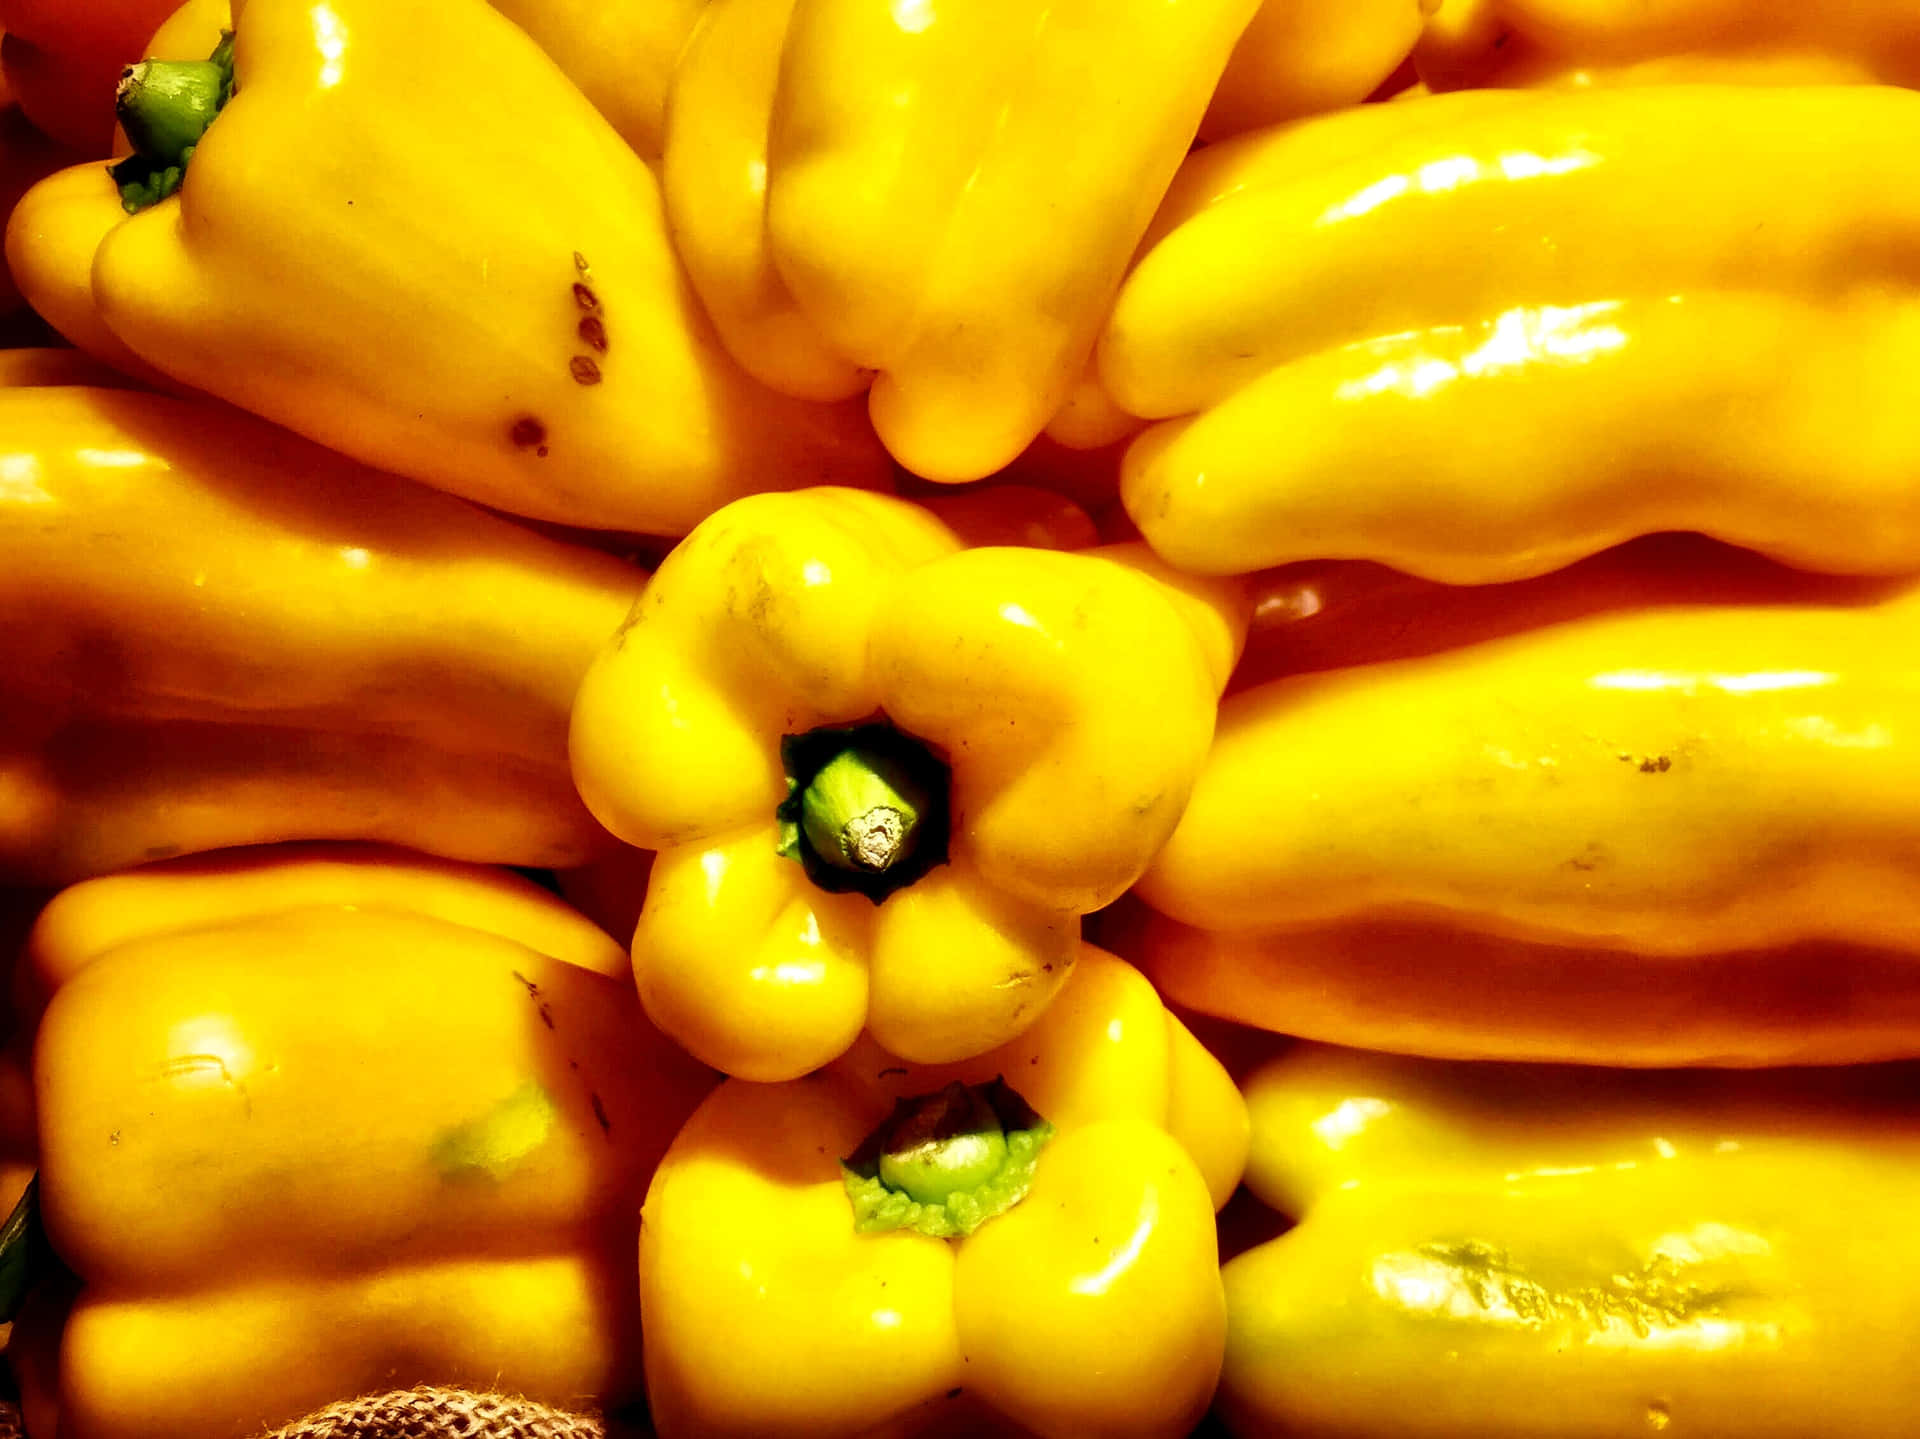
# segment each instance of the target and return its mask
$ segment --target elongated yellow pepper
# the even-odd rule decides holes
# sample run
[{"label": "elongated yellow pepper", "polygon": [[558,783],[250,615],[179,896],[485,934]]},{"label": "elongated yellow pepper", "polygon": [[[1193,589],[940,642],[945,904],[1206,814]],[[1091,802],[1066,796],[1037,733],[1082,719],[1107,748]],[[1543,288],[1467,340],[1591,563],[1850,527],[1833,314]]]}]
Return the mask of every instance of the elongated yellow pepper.
[{"label": "elongated yellow pepper", "polygon": [[[795,403],[757,387],[726,358],[679,270],[668,241],[657,184],[646,166],[522,31],[476,0],[339,0],[318,8],[297,0],[254,0],[237,16],[231,63],[235,92],[193,147],[181,188],[108,232],[91,263],[92,295],[109,329],[153,367],[363,460],[514,513],[594,527],[677,535],[730,499],[760,489],[822,482],[884,483],[885,458],[858,410]],[[148,140],[156,177],[172,150]]]},{"label": "elongated yellow pepper", "polygon": [[571,789],[564,750],[568,709],[580,676],[644,583],[645,573],[597,551],[552,540],[447,496],[365,468],[224,406],[102,388],[0,387],[0,604],[35,621],[5,629],[0,697],[0,874],[55,883],[182,851],[291,838],[382,838],[463,858],[529,864],[578,863],[605,843]]},{"label": "elongated yellow pepper", "polygon": [[1073,555],[997,545],[970,549],[929,511],[887,496],[825,489],[742,501],[718,513],[677,548],[588,672],[573,706],[573,776],[589,808],[618,838],[659,853],[633,945],[640,992],[656,1023],[717,1069],[761,1081],[797,1077],[839,1055],[866,1025],[886,1047],[920,1063],[957,1059],[994,1047],[1033,1022],[1067,977],[1078,942],[1078,917],[1114,900],[1132,883],[1171,830],[1211,734],[1215,702],[1245,633],[1240,590],[1177,579],[1156,567],[1141,546]]},{"label": "elongated yellow pepper", "polygon": [[1903,1220],[1920,1170],[1919,1081],[1911,1067],[1788,1075],[1624,1075],[1595,1070],[1437,1065],[1303,1046],[1248,1080],[1254,1136],[1248,1187],[1302,1222],[1224,1267],[1230,1324],[1220,1410],[1236,1436],[1336,1433],[1358,1439],[1532,1439],[1544,1433],[1626,1439],[1643,1434],[1892,1437],[1907,1433],[1920,1395],[1904,1349],[1914,1304],[1903,1282]]},{"label": "elongated yellow pepper", "polygon": [[913,473],[940,481],[976,479],[1004,467],[1042,430],[1079,378],[1131,251],[1191,139],[1232,47],[1256,9],[1253,0],[1178,0],[1174,3],[985,4],[950,8],[888,5],[874,0],[797,0],[787,32],[767,144],[766,217],[772,259],[800,311],[844,361],[878,373],[869,399],[873,421],[892,454]]},{"label": "elongated yellow pepper", "polygon": [[1920,943],[1913,819],[1920,811],[1920,770],[1910,754],[1914,688],[1904,659],[1920,619],[1920,592],[1907,583],[1877,601],[1647,609],[1595,616],[1433,656],[1269,682],[1226,701],[1215,746],[1180,825],[1139,886],[1149,903],[1180,920],[1220,931],[1286,927],[1357,918],[1426,918],[1513,938],[1681,957],[1819,938],[1912,950]]},{"label": "elongated yellow pepper", "polygon": [[[869,1043],[819,1076],[775,1086],[725,1082],[691,1119],[660,1166],[642,1214],[640,1280],[650,1407],[662,1436],[909,1434],[913,1433],[1183,1436],[1202,1415],[1214,1386],[1223,1338],[1212,1210],[1235,1188],[1245,1151],[1245,1108],[1224,1070],[1169,1013],[1135,970],[1089,948],[1057,1001],[1021,1040],[957,1067],[904,1066]],[[934,1124],[916,1156],[901,1129],[966,1109],[997,1076],[1054,1131],[1015,1180],[1022,1142],[1001,1104],[971,1127]],[[897,1104],[864,1185],[841,1165]],[[949,1191],[997,1212],[955,1229]],[[895,1209],[857,1228],[855,1200]],[[949,1085],[973,1086],[957,1104]]]},{"label": "elongated yellow pepper", "polygon": [[1920,211],[1885,185],[1920,139],[1920,96],[1889,88],[1671,85],[1565,94],[1444,96],[1369,107],[1201,158],[1120,296],[1099,353],[1101,382],[1125,410],[1167,420],[1133,442],[1122,497],[1146,538],[1177,565],[1233,573],[1304,558],[1368,558],[1457,584],[1535,575],[1640,532],[1695,528],[1803,566],[1862,573],[1907,570],[1920,563],[1920,524],[1907,502],[1901,375],[1920,339],[1914,295]]},{"label": "elongated yellow pepper", "polygon": [[[637,1389],[637,1317],[631,1267],[638,1201],[656,1160],[709,1081],[644,1025],[628,986],[607,976],[619,950],[588,922],[519,880],[394,856],[301,855],[288,864],[266,852],[92,882],[55,899],[32,942],[37,974],[61,979],[40,1022],[34,1055],[44,1224],[60,1256],[84,1283],[60,1341],[60,1433],[71,1437],[248,1435],[347,1395],[423,1381],[501,1387],[559,1403],[614,1402]],[[589,960],[585,966],[530,948],[529,938]]]}]

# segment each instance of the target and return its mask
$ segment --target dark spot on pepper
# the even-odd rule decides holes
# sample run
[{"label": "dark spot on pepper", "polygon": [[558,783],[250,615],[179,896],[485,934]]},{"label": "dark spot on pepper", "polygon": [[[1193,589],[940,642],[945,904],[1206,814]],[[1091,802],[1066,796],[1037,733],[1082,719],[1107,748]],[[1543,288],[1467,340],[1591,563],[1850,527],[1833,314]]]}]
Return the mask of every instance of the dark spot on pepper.
[{"label": "dark spot on pepper", "polygon": [[574,251],[572,257],[575,268],[583,274],[587,273],[589,266],[586,258],[580,251]]},{"label": "dark spot on pepper", "polygon": [[526,448],[543,445],[547,438],[547,432],[543,423],[533,416],[523,416],[513,422],[509,433],[512,443],[519,448]]},{"label": "dark spot on pepper", "polygon": [[554,1022],[551,1015],[550,1008],[545,1002],[539,1002],[538,1007],[538,1014],[545,1027],[550,1030],[554,1029]]},{"label": "dark spot on pepper", "polygon": [[1671,761],[1668,756],[1663,755],[1652,758],[1643,759],[1638,766],[1640,773],[1666,773],[1671,767]]},{"label": "dark spot on pepper", "polygon": [[579,1068],[579,1062],[575,1059],[570,1058],[568,1062],[570,1071],[578,1072]]},{"label": "dark spot on pepper", "polygon": [[579,307],[583,310],[591,312],[599,309],[599,301],[595,292],[584,283],[576,282],[572,286],[573,295]]},{"label": "dark spot on pepper", "polygon": [[596,315],[587,315],[580,320],[577,327],[577,332],[582,341],[598,352],[605,353],[608,348],[608,339],[603,321]]},{"label": "dark spot on pepper", "polygon": [[600,383],[602,377],[598,364],[588,356],[576,355],[571,358],[569,368],[574,380],[583,385],[592,385]]},{"label": "dark spot on pepper", "polygon": [[590,1102],[594,1115],[602,1130],[604,1135],[610,1136],[611,1125],[602,1100],[597,1092],[590,1092]]},{"label": "dark spot on pepper", "polygon": [[543,458],[549,456],[549,448],[545,445],[539,445],[535,452],[537,457]]},{"label": "dark spot on pepper", "polygon": [[896,1075],[905,1077],[909,1072],[905,1066],[890,1066],[881,1070],[878,1077],[883,1078]]},{"label": "dark spot on pepper", "polygon": [[963,1388],[955,1386],[946,1391],[946,1398],[951,1399],[960,1397],[963,1392]]},{"label": "dark spot on pepper", "polygon": [[539,985],[518,971],[514,969],[511,974],[514,979],[527,989],[529,995],[537,997],[540,991]]}]

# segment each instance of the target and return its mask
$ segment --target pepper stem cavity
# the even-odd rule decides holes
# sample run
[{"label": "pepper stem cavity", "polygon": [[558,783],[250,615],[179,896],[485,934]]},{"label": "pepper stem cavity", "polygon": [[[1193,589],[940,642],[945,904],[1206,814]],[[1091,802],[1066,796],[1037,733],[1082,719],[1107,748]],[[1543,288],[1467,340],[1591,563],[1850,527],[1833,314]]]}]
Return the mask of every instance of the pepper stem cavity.
[{"label": "pepper stem cavity", "polygon": [[136,213],[172,195],[179,187],[196,147],[233,92],[233,32],[227,31],[207,61],[143,60],[124,69],[116,93],[116,114],[135,153],[110,168],[128,213]]},{"label": "pepper stem cavity", "polygon": [[864,1234],[909,1229],[937,1238],[963,1237],[1019,1202],[1030,1189],[1038,1156],[1054,1129],[999,1077],[986,1084],[968,1085],[956,1080],[938,1091],[898,1101],[892,1114],[842,1163],[843,1179],[854,1213],[856,1231]]},{"label": "pepper stem cavity", "polygon": [[950,770],[923,744],[883,722],[848,728],[827,727],[783,738],[782,756],[788,775],[789,795],[776,812],[781,824],[780,853],[801,862],[816,885],[831,892],[860,892],[877,904],[947,859]]}]

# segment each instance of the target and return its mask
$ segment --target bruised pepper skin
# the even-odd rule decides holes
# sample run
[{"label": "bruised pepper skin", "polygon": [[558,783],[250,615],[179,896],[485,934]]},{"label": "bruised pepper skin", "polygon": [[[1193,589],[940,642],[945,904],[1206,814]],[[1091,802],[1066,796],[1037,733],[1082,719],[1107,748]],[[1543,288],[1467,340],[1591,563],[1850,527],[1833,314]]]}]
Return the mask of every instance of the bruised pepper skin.
[{"label": "bruised pepper skin", "polygon": [[0,682],[0,869],[12,878],[60,882],[185,850],[296,838],[380,838],[465,858],[527,864],[579,863],[605,844],[572,790],[565,763],[566,716],[580,676],[644,583],[645,573],[600,552],[551,540],[455,499],[360,466],[222,405],[103,388],[0,387],[0,461],[15,480],[0,492],[0,603],[36,622],[8,627],[0,646],[7,678]]},{"label": "bruised pepper skin", "polygon": [[1602,1070],[1441,1065],[1302,1045],[1257,1071],[1246,1083],[1254,1133],[1248,1187],[1302,1222],[1224,1267],[1230,1330],[1219,1409],[1232,1433],[1251,1439],[1321,1432],[1366,1439],[1529,1439],[1546,1432],[1586,1439],[1630,1439],[1645,1435],[1890,1438],[1908,1433],[1919,1396],[1903,1340],[1913,1321],[1901,1240],[1920,1155],[1912,1067],[1778,1074],[1629,1076]]},{"label": "bruised pepper skin", "polygon": [[[1223,1338],[1213,1212],[1238,1183],[1246,1134],[1244,1105],[1224,1070],[1168,1012],[1134,969],[1089,946],[1057,1001],[1024,1037],[957,1067],[907,1067],[868,1042],[821,1075],[774,1086],[727,1081],[691,1119],[660,1166],[643,1211],[640,1282],[651,1415],[663,1436],[919,1434],[926,1431],[1047,1435],[1185,1435],[1212,1395]],[[859,1231],[838,1166],[898,1099],[1003,1076],[1058,1131],[1042,1150],[1027,1196],[961,1239]]]},{"label": "bruised pepper skin", "polygon": [[102,239],[91,268],[92,292],[108,328],[153,367],[365,461],[517,514],[591,527],[677,535],[732,498],[772,485],[886,482],[885,457],[856,409],[806,405],[763,391],[724,356],[670,249],[657,184],[645,164],[521,31],[476,0],[254,0],[235,17],[235,95],[197,143],[181,191],[124,221]]},{"label": "bruised pepper skin", "polygon": [[442,868],[316,881],[310,858],[296,864],[286,892],[272,889],[273,857],[235,856],[230,887],[208,866],[144,882],[154,923],[144,930],[125,915],[133,894],[118,877],[56,899],[65,938],[42,936],[42,968],[66,974],[42,1018],[35,1050],[43,1217],[58,1252],[84,1283],[60,1342],[60,1433],[76,1438],[247,1435],[349,1394],[421,1382],[504,1388],[556,1403],[615,1402],[638,1387],[632,1271],[633,1213],[656,1160],[710,1081],[644,1025],[625,983],[529,948],[518,936],[574,928],[568,947],[604,958],[606,939],[558,902],[474,873],[469,906],[457,904],[461,877]]},{"label": "bruised pepper skin", "polygon": [[1139,885],[1143,898],[1171,917],[1212,930],[1278,929],[1354,919],[1426,920],[1516,939],[1681,957],[1823,939],[1913,951],[1920,942],[1912,857],[1920,810],[1920,770],[1911,753],[1912,683],[1903,665],[1920,619],[1920,594],[1909,585],[1873,602],[1649,609],[1576,621],[1429,657],[1271,682],[1228,699],[1212,753],[1178,829]]},{"label": "bruised pepper skin", "polygon": [[979,479],[1006,466],[1040,433],[1079,379],[1131,252],[1193,135],[1233,46],[1257,9],[1254,0],[1072,0],[1039,10],[1015,0],[951,7],[897,7],[871,0],[796,0],[787,34],[768,139],[766,221],[774,262],[802,312],[846,362],[878,372],[870,396],[871,418],[892,455],[912,473],[940,482]]},{"label": "bruised pepper skin", "polygon": [[[716,1069],[755,1080],[793,1079],[833,1059],[867,1026],[891,1050],[917,1062],[950,1061],[994,1047],[1031,1024],[1067,977],[1077,945],[1079,917],[1119,897],[1170,832],[1211,734],[1215,702],[1246,632],[1242,590],[1170,575],[1139,546],[1072,554],[996,545],[970,549],[928,509],[859,491],[819,490],[744,500],[715,515],[675,550],[583,679],[571,716],[572,774],[589,809],[621,840],[659,852],[632,949],[641,995],[655,1022]],[[926,800],[925,868],[860,892],[828,892],[817,873],[783,854],[778,808],[796,785],[818,788],[783,755],[783,740],[880,721],[918,755],[951,768]]]},{"label": "bruised pepper skin", "polygon": [[1920,337],[1912,283],[1920,250],[1920,212],[1883,183],[1920,135],[1920,98],[1872,86],[1657,85],[1623,90],[1408,100],[1309,123],[1325,163],[1300,165],[1245,144],[1237,166],[1199,156],[1196,169],[1229,171],[1202,204],[1188,200],[1127,279],[1100,347],[1100,379],[1120,407],[1162,422],[1133,442],[1123,472],[1122,499],[1149,542],[1182,568],[1229,574],[1305,558],[1367,558],[1456,584],[1535,575],[1649,529],[1698,529],[1805,567],[1887,573],[1920,564],[1920,523],[1908,512],[1901,376]]}]

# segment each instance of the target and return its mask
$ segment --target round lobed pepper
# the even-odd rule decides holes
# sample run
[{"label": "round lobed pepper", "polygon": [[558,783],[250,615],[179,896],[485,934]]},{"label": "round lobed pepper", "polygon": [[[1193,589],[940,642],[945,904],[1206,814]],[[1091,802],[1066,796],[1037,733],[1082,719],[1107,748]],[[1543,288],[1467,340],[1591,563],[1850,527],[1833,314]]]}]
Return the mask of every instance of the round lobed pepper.
[{"label": "round lobed pepper", "polygon": [[719,511],[671,554],[581,684],[571,718],[573,777],[590,810],[621,840],[659,852],[633,942],[634,970],[648,1014],[687,1049],[724,1072],[764,1082],[797,1077],[835,1058],[866,1026],[892,1051],[916,1062],[945,1062],[989,1050],[1032,1022],[1068,977],[1079,940],[1078,917],[1114,901],[1139,875],[1175,825],[1211,739],[1217,698],[1245,634],[1240,589],[1193,582],[1179,590],[1139,546],[1070,554],[998,545],[971,549],[927,508],[850,489],[754,496]]}]

